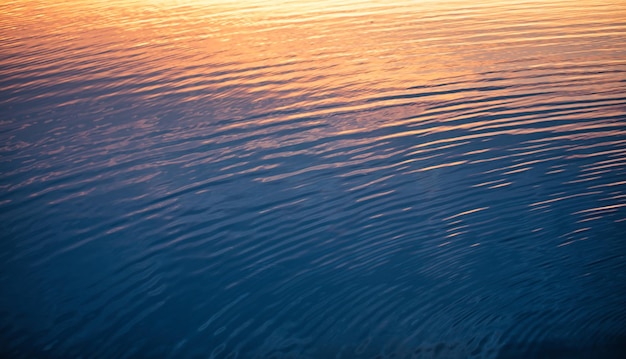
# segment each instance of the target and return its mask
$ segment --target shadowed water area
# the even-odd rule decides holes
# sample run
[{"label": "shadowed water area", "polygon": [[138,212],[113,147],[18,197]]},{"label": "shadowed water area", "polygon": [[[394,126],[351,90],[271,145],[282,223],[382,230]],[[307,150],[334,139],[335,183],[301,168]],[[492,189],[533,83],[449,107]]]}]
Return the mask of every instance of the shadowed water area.
[{"label": "shadowed water area", "polygon": [[11,0],[0,3],[0,355],[12,358],[618,358],[626,351],[626,1],[467,1],[175,1]]}]

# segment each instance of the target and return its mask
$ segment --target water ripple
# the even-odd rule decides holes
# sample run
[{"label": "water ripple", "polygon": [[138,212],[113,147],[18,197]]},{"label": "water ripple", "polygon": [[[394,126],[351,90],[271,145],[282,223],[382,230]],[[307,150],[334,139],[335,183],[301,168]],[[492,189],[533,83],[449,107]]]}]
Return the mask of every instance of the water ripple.
[{"label": "water ripple", "polygon": [[625,5],[618,1],[485,1],[472,4],[460,1],[323,2],[211,1],[63,1],[11,0],[0,4],[0,212],[1,251],[0,353],[13,357],[175,357],[422,358],[619,357],[624,349],[624,232],[626,220],[626,52]]}]

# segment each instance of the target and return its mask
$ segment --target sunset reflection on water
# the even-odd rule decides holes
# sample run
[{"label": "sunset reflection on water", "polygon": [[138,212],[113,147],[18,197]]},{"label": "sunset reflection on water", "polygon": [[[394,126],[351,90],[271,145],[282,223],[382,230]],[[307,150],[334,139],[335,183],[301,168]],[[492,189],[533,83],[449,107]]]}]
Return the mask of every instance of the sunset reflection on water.
[{"label": "sunset reflection on water", "polygon": [[626,206],[626,2],[622,1],[325,1],[47,1],[21,0],[0,3],[0,286],[7,294],[0,298],[0,357],[77,357],[95,353],[102,357],[178,357],[213,356],[317,358],[424,357],[619,357],[624,336],[624,273]]}]

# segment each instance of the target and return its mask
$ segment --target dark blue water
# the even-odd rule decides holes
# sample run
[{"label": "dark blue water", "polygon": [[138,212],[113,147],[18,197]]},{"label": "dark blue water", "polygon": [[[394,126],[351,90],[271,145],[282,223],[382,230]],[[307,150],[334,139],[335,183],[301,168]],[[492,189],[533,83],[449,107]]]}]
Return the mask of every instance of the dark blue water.
[{"label": "dark blue water", "polygon": [[619,1],[450,2],[288,2],[279,4],[248,1],[238,4],[206,1],[46,2],[21,0],[0,4],[0,354],[13,358],[620,358],[626,351],[626,49],[626,3]]}]

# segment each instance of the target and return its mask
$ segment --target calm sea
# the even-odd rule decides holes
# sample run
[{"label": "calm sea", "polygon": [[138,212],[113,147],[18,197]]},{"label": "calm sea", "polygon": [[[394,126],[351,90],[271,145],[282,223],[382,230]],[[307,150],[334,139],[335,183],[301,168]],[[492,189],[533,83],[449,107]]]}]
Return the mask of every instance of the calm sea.
[{"label": "calm sea", "polygon": [[77,0],[4,0],[0,5],[0,356],[6,358],[619,358],[626,351],[626,0],[435,1]]}]

